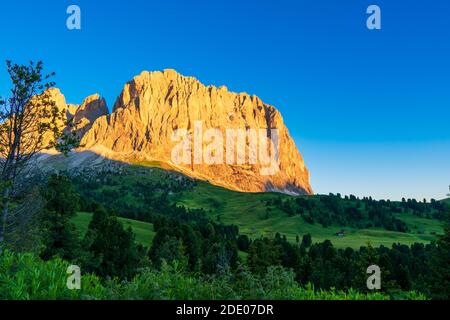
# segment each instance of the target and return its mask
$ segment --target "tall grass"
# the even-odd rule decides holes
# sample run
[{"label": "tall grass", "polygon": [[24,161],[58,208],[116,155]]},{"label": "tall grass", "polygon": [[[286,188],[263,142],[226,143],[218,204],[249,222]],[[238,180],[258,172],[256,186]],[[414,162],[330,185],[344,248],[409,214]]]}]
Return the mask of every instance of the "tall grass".
[{"label": "tall grass", "polygon": [[[177,264],[170,265],[163,263],[161,270],[146,269],[130,281],[120,281],[113,279],[102,281],[99,277],[89,274],[82,275],[80,290],[69,290],[66,286],[68,275],[66,271],[70,263],[59,259],[55,259],[45,262],[32,254],[16,254],[6,250],[0,256],[0,300],[16,300],[99,299],[105,300],[114,299],[159,300],[177,299],[181,300],[218,299],[226,299],[243,300],[247,299],[320,300],[380,300],[391,299],[387,295],[380,293],[361,293],[354,290],[342,291],[333,290],[327,291],[315,290],[311,284],[301,288],[294,280],[294,274],[290,271],[280,267],[271,267],[263,278],[257,277],[244,268],[235,273],[224,271],[221,275],[210,277],[188,274]],[[426,299],[423,295],[413,292],[406,292],[402,298],[407,299]]]}]

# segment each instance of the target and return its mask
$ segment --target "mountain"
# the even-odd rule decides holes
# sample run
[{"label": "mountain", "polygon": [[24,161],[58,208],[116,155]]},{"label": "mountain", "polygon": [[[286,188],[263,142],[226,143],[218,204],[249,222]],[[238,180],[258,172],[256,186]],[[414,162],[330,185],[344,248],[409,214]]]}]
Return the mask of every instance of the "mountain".
[{"label": "mountain", "polygon": [[[84,99],[81,105],[67,104],[65,97],[58,88],[50,88],[48,91],[48,96],[54,103],[59,112],[65,114],[67,120],[70,120],[72,124],[72,130],[76,130],[75,131],[81,140],[84,135],[91,127],[94,122],[100,117],[109,114],[109,112],[105,100],[98,94],[91,95]],[[61,120],[59,125],[64,126],[64,121]]]},{"label": "mountain", "polygon": [[[80,106],[67,105],[64,98],[58,89],[54,89],[55,100],[60,107],[66,109],[68,118],[72,119],[77,133],[81,139],[81,148],[71,156],[78,165],[82,163],[87,164],[94,159],[86,154],[94,154],[99,157],[126,163],[138,163],[159,162],[186,175],[234,190],[249,192],[276,191],[291,194],[313,194],[309,181],[309,173],[299,152],[284,123],[281,115],[276,108],[263,102],[257,97],[242,93],[229,92],[226,87],[205,86],[195,78],[183,76],[173,70],[165,70],[161,72],[143,72],[125,85],[110,114],[103,99],[98,95],[89,96]],[[76,155],[80,155],[89,161],[79,161]]]}]

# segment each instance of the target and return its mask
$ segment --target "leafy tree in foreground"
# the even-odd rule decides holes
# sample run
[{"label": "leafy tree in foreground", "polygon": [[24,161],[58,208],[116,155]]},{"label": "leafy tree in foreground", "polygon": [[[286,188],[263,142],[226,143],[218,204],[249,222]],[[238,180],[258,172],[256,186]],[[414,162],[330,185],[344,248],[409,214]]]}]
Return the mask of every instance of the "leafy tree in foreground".
[{"label": "leafy tree in foreground", "polygon": [[3,244],[10,207],[11,198],[15,196],[15,191],[17,179],[29,166],[31,160],[40,152],[46,149],[54,147],[63,152],[68,152],[72,146],[76,146],[76,139],[63,133],[65,117],[64,113],[57,108],[48,89],[55,84],[49,80],[54,74],[43,75],[43,62],[32,63],[25,65],[20,65],[7,61],[7,69],[12,85],[8,99],[0,99],[0,179],[1,203],[2,207],[0,225],[0,245]]},{"label": "leafy tree in foreground", "polygon": [[42,212],[45,206],[45,201],[39,187],[33,185],[22,198],[15,200],[14,206],[10,212],[5,235],[5,245],[7,248],[16,252],[32,252],[38,254],[42,249],[42,241],[44,234],[42,219]]}]

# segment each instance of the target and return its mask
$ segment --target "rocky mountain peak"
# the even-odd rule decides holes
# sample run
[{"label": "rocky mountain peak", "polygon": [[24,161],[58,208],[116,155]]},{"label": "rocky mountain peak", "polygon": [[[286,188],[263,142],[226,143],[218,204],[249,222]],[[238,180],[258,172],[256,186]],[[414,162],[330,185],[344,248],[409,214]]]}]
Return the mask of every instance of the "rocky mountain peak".
[{"label": "rocky mountain peak", "polygon": [[106,103],[105,99],[98,94],[93,94],[84,99],[82,103],[75,111],[73,118],[76,129],[80,137],[81,137],[90,129],[92,125],[99,117],[108,115],[109,113]]},{"label": "rocky mountain peak", "polygon": [[[309,181],[309,173],[277,109],[265,103],[257,97],[242,93],[231,92],[225,87],[206,86],[193,77],[186,77],[171,69],[162,71],[150,72],[144,71],[125,85],[114,105],[112,113],[100,112],[94,123],[90,122],[91,128],[84,132],[82,143],[85,150],[91,150],[113,159],[126,162],[159,161],[169,164],[173,169],[193,177],[207,180],[214,184],[241,191],[276,191],[297,194],[313,193]],[[267,165],[258,162],[262,154],[260,150],[252,150],[255,141],[260,143],[272,130],[276,130],[279,149],[276,169],[273,174],[264,174]],[[243,161],[226,162],[226,135],[230,132],[253,133],[257,140],[251,141],[250,136],[244,137],[243,143],[247,152]],[[193,142],[185,162],[179,163],[173,159],[173,153],[180,144],[174,137],[182,130],[192,136],[199,131],[201,126],[200,141]],[[213,137],[207,137],[212,132],[216,134],[215,138],[223,139],[220,149],[212,150],[208,155],[216,160],[212,163],[205,163],[207,152],[211,147],[210,141]],[[95,96],[95,110],[105,111],[106,106]],[[195,145],[201,149],[200,154],[195,150]],[[231,157],[237,159],[236,152]]]},{"label": "rocky mountain peak", "polygon": [[[81,105],[71,104],[67,104],[65,97],[58,88],[49,88],[47,91],[49,98],[54,102],[57,109],[64,114],[67,120],[71,120],[74,128],[80,138],[88,131],[97,118],[104,116],[109,114],[105,99],[98,94],[94,94],[87,97],[83,101]],[[65,121],[61,121],[61,126],[65,126]]]}]

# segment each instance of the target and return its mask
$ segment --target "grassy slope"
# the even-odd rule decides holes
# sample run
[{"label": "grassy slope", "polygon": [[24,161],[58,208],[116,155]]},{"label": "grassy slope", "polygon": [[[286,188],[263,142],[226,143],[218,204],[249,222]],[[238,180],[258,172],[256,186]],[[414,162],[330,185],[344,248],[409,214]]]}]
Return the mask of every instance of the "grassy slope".
[{"label": "grassy slope", "polygon": [[[150,247],[150,245],[153,240],[155,233],[153,229],[153,225],[150,223],[133,220],[119,217],[118,220],[122,222],[125,228],[131,227],[136,237],[136,241],[146,247]],[[76,216],[71,220],[75,225],[79,231],[81,235],[85,236],[84,235],[87,231],[90,222],[92,218],[92,214],[84,212],[78,212]],[[238,251],[239,256],[241,257],[242,261],[246,261],[247,253],[240,251]]]},{"label": "grassy slope", "polygon": [[[191,208],[203,208],[211,211],[210,215],[215,221],[220,215],[220,221],[226,224],[234,224],[238,226],[241,232],[253,238],[263,235],[271,236],[278,232],[287,236],[290,241],[295,241],[297,235],[301,236],[307,233],[311,234],[314,242],[320,242],[327,239],[332,241],[335,246],[340,248],[349,247],[357,248],[370,242],[373,246],[384,245],[389,247],[396,242],[411,244],[415,242],[428,242],[436,238],[433,233],[442,234],[442,228],[439,221],[416,217],[410,214],[398,214],[398,218],[406,222],[411,232],[407,233],[394,232],[381,229],[355,229],[338,226],[323,227],[317,223],[313,225],[307,223],[299,216],[290,217],[284,212],[274,207],[268,219],[265,219],[266,209],[263,201],[280,196],[280,194],[268,193],[241,193],[208,184],[200,180],[194,190],[185,192],[180,196],[175,196],[178,203]],[[150,163],[146,162],[129,168],[129,175],[115,177],[114,180],[119,183],[114,186],[103,186],[97,191],[108,190],[118,190],[122,185],[131,189],[136,182],[165,181],[170,180],[164,167],[158,163]],[[136,229],[136,239],[148,247],[149,237],[153,239],[153,229],[140,222],[121,218],[120,221],[126,221],[125,225],[131,225]],[[122,194],[122,201],[133,203],[138,200],[130,193]],[[346,236],[339,237],[334,234],[342,229],[346,230]],[[80,214],[75,220],[80,223],[88,218]],[[83,222],[81,228],[86,229],[90,220]],[[146,236],[145,232],[152,232],[150,236]],[[136,228],[139,223],[142,228]],[[285,194],[281,197],[290,197]]]},{"label": "grassy slope", "polygon": [[[153,230],[153,225],[149,223],[134,220],[123,218],[118,218],[119,221],[122,222],[125,228],[131,227],[136,236],[136,241],[149,248],[155,234]],[[89,224],[92,218],[92,214],[84,212],[79,212],[72,220],[82,235],[86,233]]]},{"label": "grassy slope", "polygon": [[[296,235],[311,234],[316,243],[327,239],[331,240],[336,247],[350,247],[357,248],[370,242],[373,246],[383,245],[390,246],[395,242],[410,244],[417,242],[428,242],[436,238],[431,232],[442,233],[442,227],[438,221],[421,218],[408,214],[401,214],[397,217],[405,221],[412,231],[411,233],[404,233],[388,231],[381,229],[361,229],[343,228],[339,226],[324,228],[319,224],[312,225],[307,223],[299,216],[289,217],[286,213],[274,208],[268,219],[264,219],[266,210],[263,201],[280,195],[279,194],[263,193],[240,193],[209,185],[204,182],[200,182],[193,192],[186,192],[178,199],[179,203],[194,208],[202,207],[213,211],[212,216],[215,220],[220,214],[220,221],[226,224],[236,224],[242,233],[247,234],[253,238],[263,235],[271,236],[276,232],[286,235],[289,240],[295,241]],[[341,229],[346,230],[346,236],[339,237],[334,234]],[[417,225],[417,229],[412,228]]]}]

